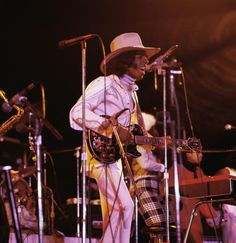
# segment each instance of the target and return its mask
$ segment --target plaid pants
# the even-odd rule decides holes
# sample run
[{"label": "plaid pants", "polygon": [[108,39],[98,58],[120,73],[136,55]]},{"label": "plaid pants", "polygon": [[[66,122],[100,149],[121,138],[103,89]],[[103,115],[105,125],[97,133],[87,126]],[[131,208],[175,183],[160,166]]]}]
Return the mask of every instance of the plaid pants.
[{"label": "plaid pants", "polygon": [[[139,197],[139,211],[143,218],[147,226],[160,226],[165,224],[166,220],[165,203],[161,195],[160,194],[160,182],[155,178],[144,178],[136,181],[137,190]],[[170,222],[173,223],[173,220],[170,216]]]}]

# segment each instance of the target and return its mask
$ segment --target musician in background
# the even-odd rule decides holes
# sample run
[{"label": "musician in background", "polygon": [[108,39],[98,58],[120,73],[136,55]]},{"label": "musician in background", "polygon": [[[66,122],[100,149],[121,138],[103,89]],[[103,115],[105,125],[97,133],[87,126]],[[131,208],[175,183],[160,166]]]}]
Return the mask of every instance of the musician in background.
[{"label": "musician in background", "polygon": [[[219,206],[219,213],[222,213],[222,220],[221,224],[222,234],[222,239],[224,243],[236,243],[236,206],[225,203],[226,204],[220,205]],[[228,167],[225,167],[225,168],[219,170],[214,174],[217,175],[227,175],[236,176],[236,170],[232,168]]]},{"label": "musician in background", "polygon": [[[203,242],[203,228],[201,219],[204,218],[208,221],[209,224],[213,224],[215,226],[219,225],[220,216],[218,212],[213,208],[211,204],[201,204],[198,208],[194,217],[192,225],[188,237],[187,242],[192,243],[199,243]],[[178,163],[178,174],[179,182],[181,185],[181,181],[190,179],[199,178],[199,179],[205,177],[205,176],[200,166],[202,161],[203,154],[201,152],[191,151],[193,152],[183,154],[183,163]],[[180,220],[182,235],[184,238],[188,225],[192,210],[194,205],[200,200],[181,197],[180,209]],[[173,186],[174,178],[174,169],[172,165],[169,170],[169,184]],[[170,207],[173,212],[175,212],[175,202],[174,197],[171,201],[171,205]]]},{"label": "musician in background", "polygon": [[[163,197],[160,192],[160,187],[162,183],[164,167],[159,158],[161,151],[157,149],[158,150],[152,151],[155,153],[150,153],[149,157],[145,156],[141,156],[135,159],[133,159],[131,163],[134,176],[135,184],[136,184],[139,203],[139,211],[145,222],[146,226],[151,227],[166,226],[166,217],[165,202]],[[155,128],[156,120],[154,116],[150,114],[142,112],[143,117],[146,128],[146,130],[150,132],[150,135],[157,137],[158,135],[157,129]],[[170,223],[174,223],[173,217],[170,217]],[[155,235],[150,234],[150,238],[155,238]],[[145,149],[140,146],[139,145],[139,149]]]},{"label": "musician in background", "polygon": [[[138,88],[136,82],[144,77],[149,58],[159,52],[160,48],[146,47],[143,46],[140,36],[136,33],[125,33],[118,36],[111,42],[110,47],[111,51],[102,62],[100,66],[101,71],[106,77],[98,77],[87,86],[85,93],[85,127],[107,137],[112,137],[113,129],[117,122],[122,125],[127,126],[136,121],[138,103],[136,95]],[[112,159],[112,155],[101,152],[107,150],[109,145],[99,146],[101,139],[93,143],[101,153],[102,158],[95,158],[87,148],[87,168],[88,176],[93,177],[97,183],[100,195],[103,220],[103,236],[101,241],[109,243],[114,242],[121,243],[128,243],[130,239],[130,231],[134,205],[128,189],[123,179],[121,161],[113,159],[112,163],[104,163],[104,156]],[[72,128],[78,130],[82,130],[82,96],[73,107],[70,112],[70,123]],[[144,154],[146,151],[140,151]]]}]

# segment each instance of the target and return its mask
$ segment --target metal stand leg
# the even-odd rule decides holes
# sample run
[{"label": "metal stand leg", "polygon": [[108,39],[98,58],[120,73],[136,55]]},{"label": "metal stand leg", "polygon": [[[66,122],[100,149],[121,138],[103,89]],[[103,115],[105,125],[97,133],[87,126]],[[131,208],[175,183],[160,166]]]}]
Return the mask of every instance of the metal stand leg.
[{"label": "metal stand leg", "polygon": [[135,203],[135,243],[138,243],[138,200],[136,196],[135,197],[134,201]]},{"label": "metal stand leg", "polygon": [[224,199],[216,199],[202,200],[198,202],[195,204],[191,213],[190,219],[188,225],[185,235],[183,243],[186,243],[192,224],[195,214],[195,213],[197,209],[200,205],[205,203],[206,204],[215,202],[214,203],[220,202],[219,203],[234,201],[234,198],[226,198]]},{"label": "metal stand leg", "polygon": [[191,213],[191,214],[188,225],[185,235],[183,243],[186,243],[187,241],[188,236],[191,228],[192,224],[196,211],[198,207],[199,206],[204,202],[199,201],[201,202],[199,202],[195,204]]},{"label": "metal stand leg", "polygon": [[10,202],[10,206],[12,215],[13,222],[15,234],[16,239],[17,243],[23,243],[21,234],[21,230],[18,215],[15,200],[11,178],[10,169],[11,171],[11,166],[3,166],[5,167],[0,167],[0,170],[3,171],[4,171],[8,194]]},{"label": "metal stand leg", "polygon": [[75,157],[76,155],[76,160],[77,176],[77,237],[80,237],[81,236],[80,225],[81,220],[80,209],[80,147],[77,147],[76,150]]}]

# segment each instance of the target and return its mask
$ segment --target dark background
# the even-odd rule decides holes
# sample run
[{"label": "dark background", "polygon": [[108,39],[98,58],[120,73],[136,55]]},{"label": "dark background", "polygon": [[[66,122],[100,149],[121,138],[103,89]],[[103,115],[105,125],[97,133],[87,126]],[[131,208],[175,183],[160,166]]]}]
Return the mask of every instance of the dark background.
[{"label": "dark background", "polygon": [[[236,102],[235,94],[236,90],[236,4],[234,0],[223,0],[219,1],[211,0],[200,1],[192,0],[113,0],[93,1],[89,0],[49,1],[7,1],[0,1],[0,88],[5,91],[8,98],[24,88],[33,81],[39,80],[43,83],[46,93],[47,107],[46,118],[64,137],[63,141],[58,141],[46,126],[43,130],[43,144],[52,157],[57,177],[59,192],[58,200],[62,201],[76,195],[76,159],[74,155],[75,148],[81,145],[81,134],[71,129],[69,125],[69,110],[81,94],[81,48],[79,44],[66,49],[59,49],[57,43],[61,40],[92,33],[100,35],[104,42],[108,54],[109,44],[114,37],[125,32],[137,32],[141,35],[144,45],[149,46],[161,47],[161,54],[171,46],[178,43],[179,47],[172,56],[182,63],[185,77],[188,100],[195,136],[201,139],[204,149],[210,150],[234,148],[236,141],[235,131],[224,131],[224,125],[228,123],[236,124],[236,116],[235,112]],[[142,110],[154,114],[162,109],[162,80],[158,80],[159,87],[158,92],[154,90],[152,74],[147,74],[144,80],[139,83],[140,89],[138,93]],[[99,65],[102,59],[102,51],[99,40],[95,38],[87,41],[87,84],[93,79],[100,75]],[[228,165],[235,167],[236,161],[228,157],[234,154],[218,153],[204,155],[203,168],[207,174],[212,174],[218,169]],[[3,141],[0,148],[1,158],[2,163],[9,161],[14,164],[23,150],[22,146]],[[181,116],[184,121],[186,111],[184,103],[183,86],[178,83],[182,81],[179,76],[176,80],[177,95],[181,109]],[[41,102],[40,88],[38,86],[28,94],[29,101],[34,104]],[[23,143],[28,143],[28,133],[17,133],[13,128],[6,136],[19,139]],[[48,175],[50,183],[54,184],[53,167],[48,159]],[[0,116],[3,123],[6,115],[2,111]]]}]

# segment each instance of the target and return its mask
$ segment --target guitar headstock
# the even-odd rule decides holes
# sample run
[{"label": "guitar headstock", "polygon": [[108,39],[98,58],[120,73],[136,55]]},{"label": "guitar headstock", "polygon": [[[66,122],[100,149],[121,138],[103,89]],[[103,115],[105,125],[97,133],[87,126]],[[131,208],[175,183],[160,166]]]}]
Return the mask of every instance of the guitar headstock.
[{"label": "guitar headstock", "polygon": [[194,137],[190,138],[186,139],[187,140],[181,139],[182,140],[177,140],[177,152],[200,152],[202,151],[202,147],[200,139],[198,139]]}]

